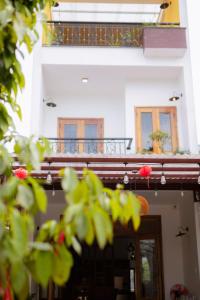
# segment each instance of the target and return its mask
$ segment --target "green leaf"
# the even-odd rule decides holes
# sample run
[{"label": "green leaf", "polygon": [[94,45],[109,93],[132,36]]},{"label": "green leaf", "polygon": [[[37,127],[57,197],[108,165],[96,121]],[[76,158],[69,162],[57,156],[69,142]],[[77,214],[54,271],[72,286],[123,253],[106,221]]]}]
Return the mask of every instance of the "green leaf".
[{"label": "green leaf", "polygon": [[37,205],[40,211],[45,212],[46,212],[47,204],[47,197],[45,192],[43,188],[38,184],[36,180],[30,177],[29,176],[28,180],[32,185],[35,198]]},{"label": "green leaf", "polygon": [[42,251],[51,251],[53,250],[52,246],[48,243],[36,242],[30,242],[30,244],[29,244],[32,250],[33,249],[34,249]]},{"label": "green leaf", "polygon": [[75,251],[80,255],[82,251],[82,249],[81,245],[78,240],[74,237],[72,237],[72,245]]},{"label": "green leaf", "polygon": [[44,251],[39,251],[36,256],[36,263],[35,268],[36,266],[36,272],[38,280],[44,287],[46,287],[51,276],[53,271],[53,254],[52,252]]},{"label": "green leaf", "polygon": [[88,222],[87,233],[85,239],[88,245],[92,245],[92,244],[94,241],[94,229],[93,227],[91,215],[88,213],[86,213],[87,219],[88,217]]},{"label": "green leaf", "polygon": [[96,196],[98,196],[102,194],[103,192],[103,185],[101,181],[96,174],[95,174],[91,171],[87,169],[86,168],[83,172],[83,175],[86,182],[88,186],[92,193],[93,194]]},{"label": "green leaf", "polygon": [[94,225],[96,235],[98,244],[101,249],[102,249],[105,247],[107,239],[107,232],[106,225],[107,221],[105,215],[103,211],[96,207],[94,207],[92,211],[92,214]]},{"label": "green leaf", "polygon": [[64,172],[61,184],[63,189],[66,193],[68,193],[74,190],[76,187],[78,183],[78,180],[76,172],[72,169],[71,168],[67,168],[62,172]]},{"label": "green leaf", "polygon": [[22,184],[21,183],[18,187],[18,191],[17,193],[16,200],[17,204],[26,209],[30,209],[32,206],[34,202],[34,199],[32,191],[29,186]]},{"label": "green leaf", "polygon": [[75,217],[75,221],[76,231],[79,239],[82,240],[84,239],[87,233],[88,229],[88,220],[84,213],[83,212],[79,214]]},{"label": "green leaf", "polygon": [[27,299],[28,294],[29,290],[29,281],[28,274],[26,268],[21,261],[20,261],[13,264],[11,270],[11,279],[12,287],[14,291],[20,300],[24,300]]},{"label": "green leaf", "polygon": [[37,237],[37,241],[44,241],[49,238],[49,239],[53,238],[53,237],[56,232],[57,226],[57,222],[54,220],[50,220],[45,223],[44,223],[40,229]]},{"label": "green leaf", "polygon": [[0,198],[2,198],[8,200],[12,199],[16,196],[18,184],[19,183],[19,179],[13,176],[14,177],[10,177],[4,185],[0,187]]},{"label": "green leaf", "polygon": [[63,285],[69,278],[72,266],[73,266],[73,259],[71,253],[66,249],[64,245],[63,245],[61,246],[60,246],[58,255],[54,255],[53,260],[53,272],[52,276],[54,281],[57,285]]},{"label": "green leaf", "polygon": [[26,252],[28,249],[29,232],[28,221],[28,216],[20,214],[16,209],[14,210],[13,208],[12,213],[10,216],[10,222],[12,235],[12,239],[11,241],[16,253],[15,257],[13,257],[13,259],[17,259],[17,257],[23,257],[23,256]]}]

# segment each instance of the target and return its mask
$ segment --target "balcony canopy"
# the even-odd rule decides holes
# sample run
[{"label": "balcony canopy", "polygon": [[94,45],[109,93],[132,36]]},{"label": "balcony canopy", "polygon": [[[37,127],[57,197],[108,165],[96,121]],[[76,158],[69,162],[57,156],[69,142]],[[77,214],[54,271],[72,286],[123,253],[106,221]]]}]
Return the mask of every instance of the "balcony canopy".
[{"label": "balcony canopy", "polygon": [[[59,21],[94,22],[108,22],[153,23],[179,23],[179,7],[178,0],[173,0],[169,1],[169,5],[167,9],[164,10],[159,7],[164,1],[162,0],[124,0],[126,1],[118,0],[68,0],[62,0],[58,2],[58,6],[52,8],[48,14],[48,20]],[[166,3],[169,0],[165,0]]]}]

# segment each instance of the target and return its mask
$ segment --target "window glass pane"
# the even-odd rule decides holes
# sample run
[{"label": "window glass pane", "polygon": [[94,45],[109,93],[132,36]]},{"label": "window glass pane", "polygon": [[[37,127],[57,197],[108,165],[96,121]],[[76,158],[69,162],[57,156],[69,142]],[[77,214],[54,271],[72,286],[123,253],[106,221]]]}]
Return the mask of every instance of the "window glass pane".
[{"label": "window glass pane", "polygon": [[156,267],[156,261],[155,244],[155,240],[142,240],[140,241],[141,261],[141,271],[142,291],[142,297],[147,298],[156,299],[156,290],[157,292],[156,283],[156,278],[157,274]]},{"label": "window glass pane", "polygon": [[143,112],[142,111],[141,116],[142,138],[142,149],[151,150],[152,150],[152,141],[151,141],[149,136],[152,132],[153,131],[152,120],[152,113],[150,112]]},{"label": "window glass pane", "polygon": [[170,113],[161,113],[159,114],[160,120],[160,130],[167,133],[169,137],[167,140],[166,138],[163,149],[165,151],[172,151],[171,134],[171,118]]},{"label": "window glass pane", "polygon": [[113,245],[114,265],[114,289],[115,287],[117,293],[116,298],[116,300],[124,299],[127,300],[135,299],[132,293],[136,292],[135,291],[135,243],[132,237],[116,237],[115,236]]},{"label": "window glass pane", "polygon": [[[97,139],[97,124],[86,124],[85,127],[85,138],[90,139]],[[97,153],[98,140],[86,140],[85,143],[84,147],[84,151],[87,153]]]},{"label": "window glass pane", "polygon": [[64,152],[75,153],[77,149],[77,145],[76,141],[70,140],[70,139],[73,139],[77,137],[77,125],[75,124],[65,124],[64,127],[64,138],[69,139],[69,140],[65,140],[64,143]]}]

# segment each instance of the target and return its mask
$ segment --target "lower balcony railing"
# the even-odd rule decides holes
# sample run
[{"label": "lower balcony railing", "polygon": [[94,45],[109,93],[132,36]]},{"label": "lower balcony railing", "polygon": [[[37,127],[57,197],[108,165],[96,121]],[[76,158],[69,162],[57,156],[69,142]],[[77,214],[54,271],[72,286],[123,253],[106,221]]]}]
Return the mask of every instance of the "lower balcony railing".
[{"label": "lower balcony railing", "polygon": [[58,45],[62,46],[85,46],[124,47],[143,47],[143,24],[109,23],[103,23],[69,22],[58,22],[48,21],[46,25],[46,33],[48,33],[48,39],[46,35],[43,40],[43,45],[48,46],[54,46]]},{"label": "lower balcony railing", "polygon": [[126,154],[127,150],[131,149],[132,142],[132,138],[98,138],[100,139],[86,138],[82,139],[76,138],[68,139],[70,138],[48,138],[53,153],[74,154],[79,154],[83,153],[88,154],[93,154],[116,155],[122,155]]}]

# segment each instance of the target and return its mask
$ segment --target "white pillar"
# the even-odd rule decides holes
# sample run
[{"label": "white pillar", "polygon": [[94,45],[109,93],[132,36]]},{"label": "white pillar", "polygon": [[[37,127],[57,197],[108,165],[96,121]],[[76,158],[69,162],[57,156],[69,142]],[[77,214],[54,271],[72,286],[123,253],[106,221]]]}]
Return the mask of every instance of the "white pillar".
[{"label": "white pillar", "polygon": [[40,36],[40,38],[36,45],[35,45],[33,53],[33,66],[32,81],[31,112],[31,134],[38,136],[42,135],[41,123],[42,125],[43,105],[43,84],[42,67],[41,60],[42,38],[42,25],[39,21],[37,28],[37,30]]},{"label": "white pillar", "polygon": [[[191,68],[191,76],[193,87],[193,96],[195,108],[195,115],[196,119],[197,131],[198,143],[200,143],[200,104],[199,105],[200,97],[200,56],[199,58],[200,52],[200,44],[198,40],[199,32],[199,19],[200,5],[200,1],[194,0],[180,0],[180,1],[185,3],[186,7],[188,23],[187,25],[188,39],[188,47],[190,52]],[[191,101],[192,103],[192,98]]]}]

